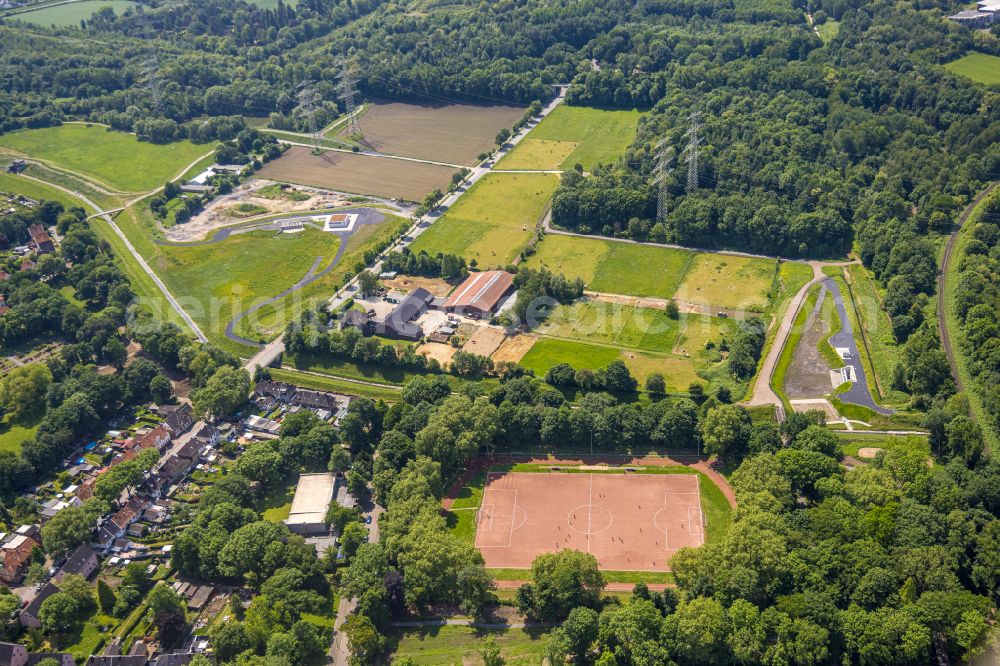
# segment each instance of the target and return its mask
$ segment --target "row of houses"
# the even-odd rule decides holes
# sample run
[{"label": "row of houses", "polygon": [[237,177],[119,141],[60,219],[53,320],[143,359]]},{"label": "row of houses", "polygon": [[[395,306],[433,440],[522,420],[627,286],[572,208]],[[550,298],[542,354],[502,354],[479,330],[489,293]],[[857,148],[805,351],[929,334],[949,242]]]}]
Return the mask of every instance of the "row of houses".
[{"label": "row of houses", "polygon": [[[291,384],[263,379],[255,386],[254,399],[258,406],[267,413],[280,405],[286,414],[294,413],[302,409],[312,410],[322,420],[337,424],[346,411],[351,401],[351,396],[301,388]],[[276,422],[252,414],[246,424],[250,429],[277,434]]]}]

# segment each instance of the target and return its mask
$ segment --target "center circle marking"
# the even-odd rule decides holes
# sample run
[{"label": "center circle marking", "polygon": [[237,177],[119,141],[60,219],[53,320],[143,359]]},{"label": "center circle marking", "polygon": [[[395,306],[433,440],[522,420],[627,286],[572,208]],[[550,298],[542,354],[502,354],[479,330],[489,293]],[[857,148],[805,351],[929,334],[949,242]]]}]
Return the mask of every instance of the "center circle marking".
[{"label": "center circle marking", "polygon": [[579,533],[586,535],[598,534],[607,530],[611,527],[613,520],[611,512],[603,506],[592,504],[584,504],[570,510],[567,515],[567,521],[570,528]]}]

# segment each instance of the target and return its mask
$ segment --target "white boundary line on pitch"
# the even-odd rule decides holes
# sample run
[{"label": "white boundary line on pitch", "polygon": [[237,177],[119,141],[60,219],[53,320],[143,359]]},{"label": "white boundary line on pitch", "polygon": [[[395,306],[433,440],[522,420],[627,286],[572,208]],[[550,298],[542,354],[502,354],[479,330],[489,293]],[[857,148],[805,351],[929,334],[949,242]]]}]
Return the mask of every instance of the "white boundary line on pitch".
[{"label": "white boundary line on pitch", "polygon": [[[509,549],[511,545],[512,541],[512,534],[514,530],[514,519],[516,514],[517,504],[517,489],[514,489],[514,500],[513,505],[511,511],[511,520],[510,525],[508,531],[508,541],[507,548]],[[527,514],[525,511],[525,523],[527,519]]]}]

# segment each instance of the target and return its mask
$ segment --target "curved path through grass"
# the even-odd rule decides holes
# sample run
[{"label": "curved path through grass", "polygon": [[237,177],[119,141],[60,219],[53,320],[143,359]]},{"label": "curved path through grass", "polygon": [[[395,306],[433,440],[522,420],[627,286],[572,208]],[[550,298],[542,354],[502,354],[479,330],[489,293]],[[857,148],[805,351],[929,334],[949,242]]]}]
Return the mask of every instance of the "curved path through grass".
[{"label": "curved path through grass", "polygon": [[[317,257],[315,262],[304,277],[292,286],[277,295],[264,300],[235,315],[226,326],[225,334],[228,339],[241,344],[256,348],[264,348],[264,344],[244,338],[235,332],[236,327],[242,319],[266,306],[273,304],[293,293],[306,287],[326,275],[338,265],[346,251],[348,240],[360,226],[381,223],[385,218],[383,214],[373,209],[363,208],[359,209],[350,209],[340,212],[359,215],[351,230],[329,232],[337,235],[341,241],[333,260],[322,270],[318,270],[323,256]],[[211,240],[182,244],[159,243],[167,245],[202,245],[220,242],[229,236],[232,228],[220,229]],[[279,224],[279,221],[271,220],[268,225]],[[292,215],[288,217],[302,217]],[[243,231],[237,228],[236,232]]]}]

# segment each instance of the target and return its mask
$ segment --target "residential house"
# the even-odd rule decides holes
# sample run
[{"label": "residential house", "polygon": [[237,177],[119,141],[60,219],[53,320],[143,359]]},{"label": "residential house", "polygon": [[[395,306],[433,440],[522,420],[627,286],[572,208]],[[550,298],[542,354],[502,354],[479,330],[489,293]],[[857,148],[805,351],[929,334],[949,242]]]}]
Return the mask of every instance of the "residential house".
[{"label": "residential house", "polygon": [[193,415],[191,406],[187,404],[173,405],[157,406],[152,410],[164,418],[164,423],[175,437],[187,431],[195,422]]},{"label": "residential house", "polygon": [[96,552],[88,545],[85,544],[78,547],[70,556],[53,578],[56,582],[61,582],[68,574],[79,575],[88,580],[99,567],[100,561]]},{"label": "residential house", "polygon": [[149,504],[149,499],[141,495],[135,495],[114,514],[103,523],[99,529],[96,544],[101,550],[107,550],[112,547],[115,540],[121,538],[131,524],[135,522]]},{"label": "residential house", "polygon": [[25,646],[13,643],[0,642],[0,666],[34,666],[45,659],[53,659],[61,666],[76,666],[72,656],[65,653],[39,653],[29,652]]},{"label": "residential house", "polygon": [[54,498],[43,503],[39,512],[41,519],[43,525],[57,513],[70,506],[77,507],[82,505],[82,501],[79,496],[75,496],[62,500]]},{"label": "residential house", "polygon": [[267,380],[263,380],[257,383],[254,392],[256,396],[273,398],[283,403],[289,403],[299,388],[294,385],[282,382]]},{"label": "residential house", "polygon": [[0,547],[0,580],[9,585],[20,581],[24,575],[30,563],[32,552],[40,545],[38,541],[27,536],[18,534]]},{"label": "residential house", "polygon": [[166,424],[161,424],[151,430],[135,438],[135,443],[134,448],[140,449],[155,448],[161,451],[165,449],[171,440],[171,431]]},{"label": "residential house", "polygon": [[31,271],[35,268],[36,264],[35,262],[29,259],[25,259],[20,266],[20,271],[23,272]]},{"label": "residential house", "polygon": [[38,617],[39,610],[45,599],[59,591],[58,587],[50,581],[45,584],[38,592],[35,597],[21,612],[19,616],[20,623],[27,628],[41,628],[41,623]]},{"label": "residential house", "polygon": [[366,334],[371,332],[372,323],[371,319],[367,313],[356,310],[349,310],[339,319],[339,326],[341,330],[348,328],[356,328]]},{"label": "residential house", "polygon": [[35,223],[29,226],[29,234],[38,254],[51,254],[55,250],[54,245],[49,235],[42,224]]},{"label": "residential house", "polygon": [[61,666],[75,666],[75,661],[73,655],[66,653],[42,653],[29,653],[28,658],[28,666],[35,666],[45,659],[53,659]]}]

